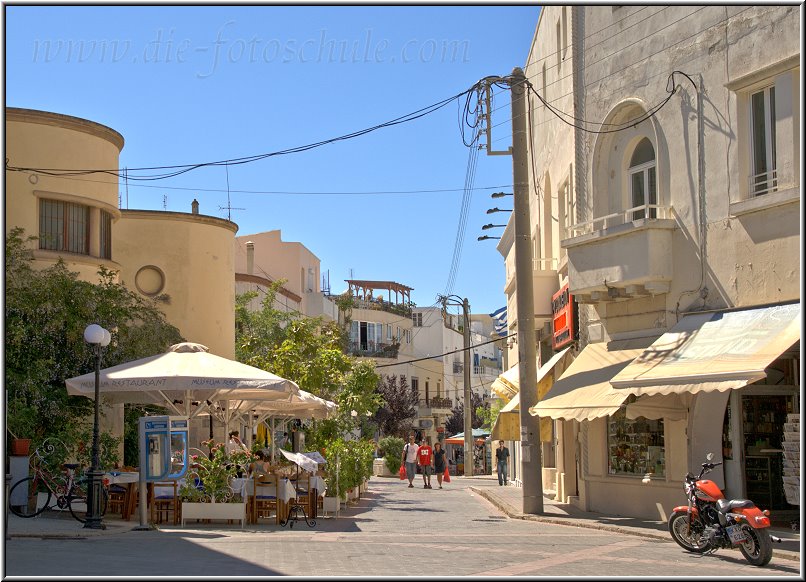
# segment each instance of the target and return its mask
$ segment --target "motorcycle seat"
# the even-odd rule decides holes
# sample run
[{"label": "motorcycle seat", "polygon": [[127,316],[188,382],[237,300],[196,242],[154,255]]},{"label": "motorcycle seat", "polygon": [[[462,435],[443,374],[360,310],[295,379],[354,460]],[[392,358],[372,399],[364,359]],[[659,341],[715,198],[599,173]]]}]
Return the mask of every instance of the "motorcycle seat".
[{"label": "motorcycle seat", "polygon": [[736,499],[732,500],[724,499],[719,499],[717,502],[717,508],[721,513],[726,513],[734,509],[738,509],[754,507],[755,505],[751,500],[743,499]]}]

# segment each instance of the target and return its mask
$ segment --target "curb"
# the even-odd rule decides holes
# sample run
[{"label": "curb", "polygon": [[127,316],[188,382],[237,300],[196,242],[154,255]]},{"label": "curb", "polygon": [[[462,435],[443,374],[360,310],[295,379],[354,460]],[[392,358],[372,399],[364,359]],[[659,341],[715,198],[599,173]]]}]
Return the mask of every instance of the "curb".
[{"label": "curb", "polygon": [[[651,530],[641,530],[627,529],[616,526],[594,523],[582,522],[573,518],[566,519],[537,515],[526,514],[512,510],[510,505],[485,489],[481,489],[470,486],[470,490],[489,501],[510,518],[560,525],[568,527],[579,527],[604,531],[609,531],[621,534],[654,539],[669,542],[673,542],[670,536],[664,532],[659,532]],[[773,557],[786,560],[800,562],[800,553],[773,549]],[[738,552],[738,548],[730,548]]]}]

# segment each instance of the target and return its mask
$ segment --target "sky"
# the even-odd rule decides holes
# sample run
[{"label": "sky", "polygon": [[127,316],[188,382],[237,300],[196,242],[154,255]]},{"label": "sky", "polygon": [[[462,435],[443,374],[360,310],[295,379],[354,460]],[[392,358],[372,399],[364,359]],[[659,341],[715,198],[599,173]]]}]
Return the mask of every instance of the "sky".
[{"label": "sky", "polygon": [[[119,167],[136,168],[212,162],[268,153],[326,140],[378,125],[459,94],[487,75],[510,75],[514,66],[524,67],[539,15],[539,6],[131,6],[5,6],[5,106],[45,110],[88,119],[111,127],[125,137]],[[480,229],[485,223],[505,224],[510,213],[486,214],[487,208],[511,208],[512,197],[490,199],[492,191],[512,192],[512,158],[479,154],[469,182],[469,148],[464,145],[458,122],[463,98],[419,119],[306,151],[235,165],[202,167],[175,177],[150,181],[119,181],[120,208],[190,212],[193,198],[200,202],[200,213],[233,220],[240,235],[280,229],[283,241],[300,242],[318,257],[333,294],[346,290],[345,279],[391,280],[413,287],[412,300],[421,307],[435,305],[437,294],[453,294],[469,300],[472,313],[490,313],[506,304],[503,258],[496,249],[497,240],[477,241],[480,235],[500,236],[504,228]],[[509,96],[501,90],[494,98],[492,146],[505,151],[511,143]],[[461,255],[452,286],[449,278],[457,240],[461,240]],[[462,221],[465,184],[473,185]],[[116,179],[101,174],[84,177],[89,181]]]}]

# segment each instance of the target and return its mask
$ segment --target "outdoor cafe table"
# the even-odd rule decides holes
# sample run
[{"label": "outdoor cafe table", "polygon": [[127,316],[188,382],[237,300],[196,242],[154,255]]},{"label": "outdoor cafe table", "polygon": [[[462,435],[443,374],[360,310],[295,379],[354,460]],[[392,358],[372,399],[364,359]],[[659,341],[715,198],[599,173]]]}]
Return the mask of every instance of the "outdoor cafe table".
[{"label": "outdoor cafe table", "polygon": [[116,471],[104,474],[103,479],[110,484],[117,484],[125,486],[125,495],[122,514],[122,519],[127,520],[136,512],[136,492],[138,488],[139,480],[139,472],[118,472]]},{"label": "outdoor cafe table", "polygon": [[[297,497],[296,489],[293,484],[285,477],[278,478],[280,490],[278,495],[275,484],[267,485],[257,485],[257,494],[264,495],[274,496],[278,501],[277,518],[278,522],[285,518],[289,508],[289,502]],[[240,495],[245,498],[253,496],[253,477],[247,478],[236,478],[232,479],[232,488],[235,493]],[[255,503],[254,498],[251,503]]]}]

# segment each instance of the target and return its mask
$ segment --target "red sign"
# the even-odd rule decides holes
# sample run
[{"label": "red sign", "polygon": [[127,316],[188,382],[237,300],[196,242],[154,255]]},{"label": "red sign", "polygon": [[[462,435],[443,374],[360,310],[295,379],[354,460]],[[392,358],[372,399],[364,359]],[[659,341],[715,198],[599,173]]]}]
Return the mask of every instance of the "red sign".
[{"label": "red sign", "polygon": [[553,314],[552,327],[553,332],[552,339],[552,346],[554,350],[558,350],[574,340],[576,335],[576,327],[573,296],[569,292],[568,284],[566,284],[556,293],[552,297],[552,310]]}]

